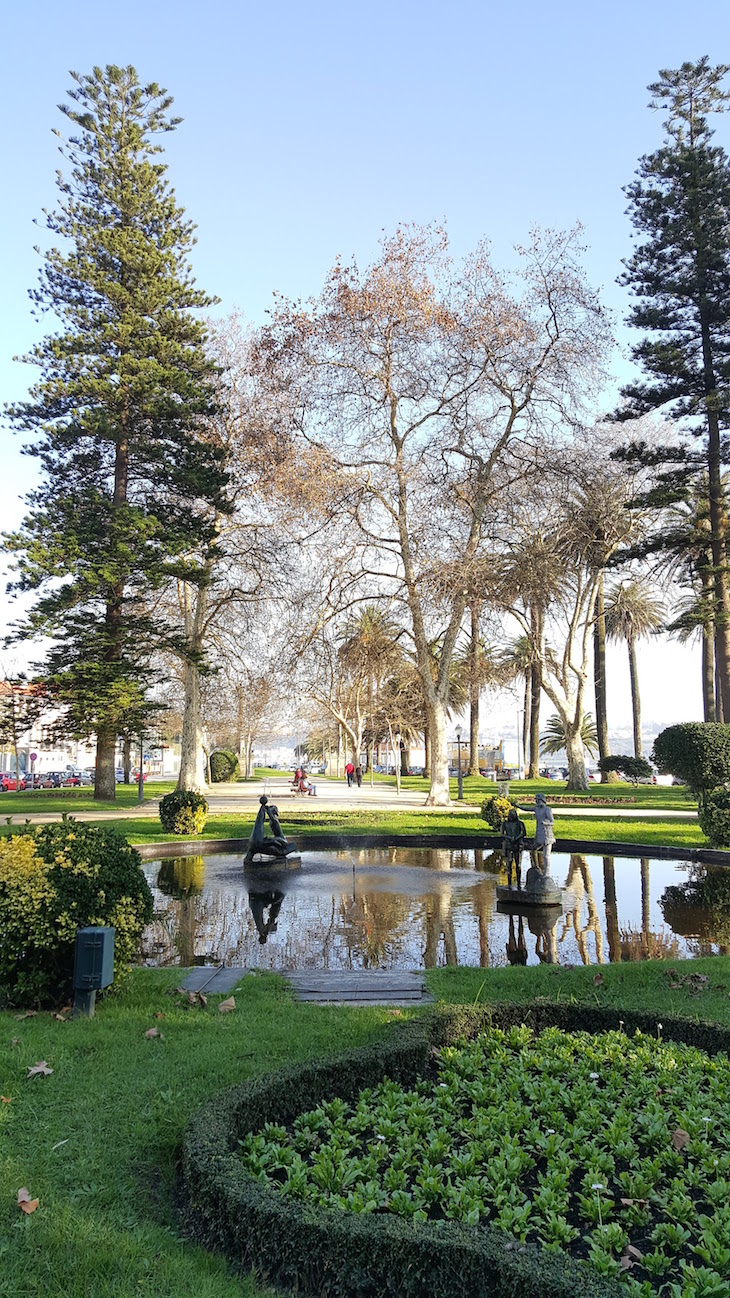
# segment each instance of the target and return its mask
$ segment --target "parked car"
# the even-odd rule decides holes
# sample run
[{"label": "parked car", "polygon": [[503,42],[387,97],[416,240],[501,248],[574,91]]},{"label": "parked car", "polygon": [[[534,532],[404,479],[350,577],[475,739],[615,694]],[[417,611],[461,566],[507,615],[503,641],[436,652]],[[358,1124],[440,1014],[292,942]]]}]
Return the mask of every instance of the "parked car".
[{"label": "parked car", "polygon": [[124,783],[124,770],[121,768],[116,768],[115,775],[116,783]]},{"label": "parked car", "polygon": [[21,775],[19,783],[15,772],[3,772],[0,776],[0,788],[4,791],[16,791],[25,789],[25,778]]}]

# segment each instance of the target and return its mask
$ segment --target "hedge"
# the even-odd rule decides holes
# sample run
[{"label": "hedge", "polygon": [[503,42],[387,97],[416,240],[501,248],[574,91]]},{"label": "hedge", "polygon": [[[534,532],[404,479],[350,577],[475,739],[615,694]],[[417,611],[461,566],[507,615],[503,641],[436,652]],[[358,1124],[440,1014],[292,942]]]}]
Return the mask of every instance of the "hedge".
[{"label": "hedge", "polygon": [[[352,1102],[360,1090],[388,1077],[409,1087],[430,1068],[433,1049],[490,1028],[525,1023],[538,1032],[547,1027],[598,1032],[619,1028],[655,1034],[660,1030],[656,1014],[536,1001],[532,1006],[443,1007],[398,1028],[391,1041],[262,1076],[217,1095],[195,1116],[184,1137],[182,1168],[187,1226],[196,1238],[284,1288],[330,1298],[424,1298],[470,1298],[479,1293],[512,1298],[625,1298],[625,1288],[569,1257],[513,1242],[492,1226],[468,1227],[456,1222],[415,1224],[393,1217],[328,1210],[279,1194],[247,1174],[237,1153],[239,1137],[270,1122],[287,1125],[299,1114],[335,1096]],[[730,1031],[706,1022],[665,1018],[661,1030],[664,1037],[714,1053],[730,1050]]]}]

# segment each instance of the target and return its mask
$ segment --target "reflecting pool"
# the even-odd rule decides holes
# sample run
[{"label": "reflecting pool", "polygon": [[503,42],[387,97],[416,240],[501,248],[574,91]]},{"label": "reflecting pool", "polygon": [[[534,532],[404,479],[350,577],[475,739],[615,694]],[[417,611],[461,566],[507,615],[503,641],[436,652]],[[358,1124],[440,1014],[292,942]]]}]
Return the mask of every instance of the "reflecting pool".
[{"label": "reflecting pool", "polygon": [[552,854],[551,873],[563,889],[561,906],[539,911],[498,903],[496,888],[507,883],[500,854],[475,850],[395,848],[303,852],[299,867],[260,867],[244,872],[241,855],[191,856],[145,863],[144,870],[154,894],[155,917],[144,933],[142,959],[158,965],[222,963],[282,971],[305,968],[398,969],[460,964],[490,966],[539,963],[598,964],[622,960],[673,959],[730,951],[730,871],[667,860]]}]

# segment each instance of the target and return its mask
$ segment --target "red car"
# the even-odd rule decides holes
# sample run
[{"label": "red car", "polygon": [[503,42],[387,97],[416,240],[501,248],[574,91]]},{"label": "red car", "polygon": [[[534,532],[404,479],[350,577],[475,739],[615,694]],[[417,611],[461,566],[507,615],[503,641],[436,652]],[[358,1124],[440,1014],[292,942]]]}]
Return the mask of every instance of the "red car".
[{"label": "red car", "polygon": [[15,773],[7,772],[0,774],[0,788],[4,791],[13,791],[24,790],[26,786],[24,777],[21,777],[19,783]]}]

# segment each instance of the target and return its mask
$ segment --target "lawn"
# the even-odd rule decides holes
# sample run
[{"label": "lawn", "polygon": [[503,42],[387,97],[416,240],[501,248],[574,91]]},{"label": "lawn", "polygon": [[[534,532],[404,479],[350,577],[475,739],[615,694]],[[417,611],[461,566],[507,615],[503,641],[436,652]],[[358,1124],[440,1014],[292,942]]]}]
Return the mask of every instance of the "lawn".
[{"label": "lawn", "polygon": [[[509,781],[510,795],[516,801],[532,802],[536,792],[544,792],[548,798],[557,796],[569,799],[565,804],[578,806],[583,802],[606,799],[621,804],[679,810],[695,810],[698,803],[685,786],[637,785],[622,782],[608,785],[592,782],[588,791],[566,793],[566,781],[539,780]],[[498,794],[497,785],[483,778],[464,775],[463,782],[463,800],[468,803],[480,805],[484,798]],[[423,777],[403,777],[401,783],[402,790],[429,792],[429,781]],[[396,788],[395,776],[373,774],[374,783]],[[453,776],[449,781],[452,800],[457,798],[457,779]],[[266,771],[269,776],[283,775],[282,771]],[[370,777],[365,775],[364,783],[369,785]]]},{"label": "lawn", "polygon": [[[495,832],[479,816],[456,811],[430,812],[397,812],[367,811],[282,814],[281,821],[286,836],[305,843],[308,836],[322,832],[335,832],[355,837],[359,834],[451,834],[469,836],[476,843]],[[557,837],[595,841],[605,840],[644,845],[664,845],[694,848],[708,845],[696,821],[658,818],[649,820],[602,817],[560,817],[559,810],[555,817]],[[252,815],[211,815],[200,838],[247,838],[251,831]],[[140,844],[169,841],[170,835],[164,832],[157,819],[129,818],[118,826],[132,844]],[[532,823],[527,819],[528,833]]]},{"label": "lawn", "polygon": [[[235,1277],[224,1261],[187,1243],[178,1233],[173,1204],[176,1164],[183,1128],[204,1099],[217,1089],[287,1063],[365,1043],[396,1030],[400,1012],[376,1008],[325,1008],[294,1003],[280,977],[249,974],[235,994],[236,1010],[221,1015],[212,996],[206,1008],[186,1007],[181,997],[166,995],[179,976],[175,971],[138,970],[125,991],[102,1002],[94,1020],[58,1022],[49,1013],[19,1020],[11,1013],[0,1014],[0,1116],[0,1294],[5,1298],[129,1298],[133,1294],[153,1294],[158,1298],[261,1298],[268,1292],[251,1279]],[[730,1023],[730,957],[674,964],[679,976],[670,978],[663,963],[604,966],[597,986],[595,970],[548,967],[483,970],[442,969],[427,973],[428,984],[437,995],[448,1001],[531,1001],[537,996],[656,1010]],[[38,1210],[26,1218],[15,1204],[20,1186],[39,1199]],[[695,992],[686,984],[673,991],[669,984],[688,974],[705,974],[710,981]],[[53,1073],[27,1080],[28,1067],[45,1060]],[[145,1033],[154,1026],[163,1036],[147,1040]]]},{"label": "lawn", "polygon": [[[95,801],[93,787],[81,787],[51,790],[32,790],[0,793],[0,816],[11,816],[19,824],[24,816],[67,812],[72,815],[80,811],[109,810],[131,807],[138,804],[138,789],[136,784],[130,785],[118,784],[116,790],[116,801]],[[145,802],[154,801],[175,789],[175,781],[156,781],[145,785]]]}]

